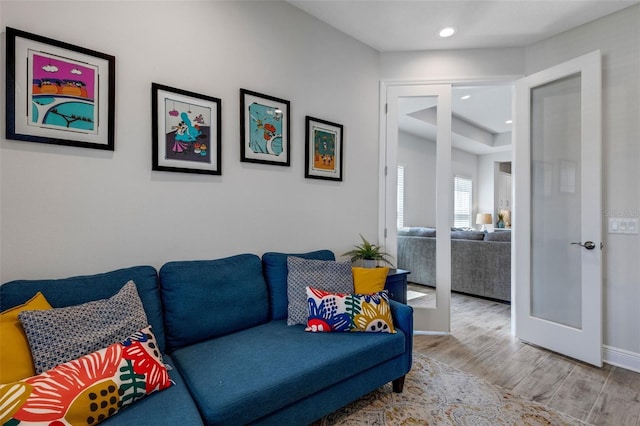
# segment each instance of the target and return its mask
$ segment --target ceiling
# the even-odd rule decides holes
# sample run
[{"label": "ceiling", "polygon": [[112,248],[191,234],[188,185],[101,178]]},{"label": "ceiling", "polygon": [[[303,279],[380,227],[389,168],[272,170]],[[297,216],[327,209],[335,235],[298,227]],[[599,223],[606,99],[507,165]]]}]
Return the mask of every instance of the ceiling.
[{"label": "ceiling", "polygon": [[[468,1],[447,0],[288,0],[289,3],[373,48],[381,52],[398,51],[503,47],[522,47],[539,41],[610,14],[640,2],[640,0],[475,0]],[[437,34],[444,26],[454,26],[458,31],[453,37],[442,39]]]},{"label": "ceiling", "polygon": [[[291,4],[380,52],[424,50],[523,47],[639,3],[640,0],[490,0],[443,0],[288,0]],[[479,155],[511,149],[500,136],[510,135],[511,125],[505,123],[511,116],[512,86],[455,87],[452,96],[453,126],[452,146]],[[435,128],[432,118],[433,100],[417,99],[400,101],[399,126],[401,130],[435,141]],[[437,33],[445,26],[453,26],[458,31],[451,38],[440,38]],[[460,99],[465,94],[472,95],[468,100]],[[482,132],[493,135],[492,142]]]},{"label": "ceiling", "polygon": [[[511,149],[510,140],[511,124],[506,121],[511,119],[512,92],[513,85],[504,85],[488,86],[454,86],[452,92],[452,147],[478,155],[484,155]],[[408,97],[398,99],[398,126],[400,130],[423,139],[436,141],[436,134],[435,105],[437,100],[432,97]]]}]

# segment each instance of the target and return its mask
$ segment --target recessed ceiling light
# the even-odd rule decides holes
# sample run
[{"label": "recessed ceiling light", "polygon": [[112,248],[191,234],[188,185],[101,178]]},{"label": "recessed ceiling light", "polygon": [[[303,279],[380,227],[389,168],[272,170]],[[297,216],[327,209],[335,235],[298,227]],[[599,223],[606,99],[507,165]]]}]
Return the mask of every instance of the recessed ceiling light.
[{"label": "recessed ceiling light", "polygon": [[466,100],[467,100],[471,98],[471,95],[468,94],[463,96],[459,99]]},{"label": "recessed ceiling light", "polygon": [[455,35],[456,29],[453,27],[446,27],[442,29],[441,29],[439,33],[439,36],[443,38],[446,38],[452,36],[454,33]]},{"label": "recessed ceiling light", "polygon": [[506,124],[512,124],[512,120],[508,119],[510,120],[506,120],[505,123]]}]

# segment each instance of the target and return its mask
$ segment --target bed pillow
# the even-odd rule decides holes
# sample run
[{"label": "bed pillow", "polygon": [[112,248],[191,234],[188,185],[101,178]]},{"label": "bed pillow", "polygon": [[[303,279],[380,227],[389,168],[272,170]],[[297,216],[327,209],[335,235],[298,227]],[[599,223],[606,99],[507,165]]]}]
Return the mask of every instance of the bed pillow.
[{"label": "bed pillow", "polygon": [[342,332],[346,331],[369,332],[396,333],[393,323],[387,291],[371,294],[348,294],[334,293],[308,287],[306,289],[309,314],[305,331],[314,332]]},{"label": "bed pillow", "polygon": [[384,290],[389,269],[388,267],[367,268],[357,267],[353,267],[352,269],[354,284],[354,292],[360,294],[367,294],[376,293]]},{"label": "bed pillow", "polygon": [[0,413],[0,424],[18,424],[22,425],[39,424],[78,424],[94,425],[115,414],[122,408],[130,405],[151,393],[168,388],[171,384],[167,370],[162,360],[155,337],[149,325],[121,342],[113,344],[105,348],[58,366],[42,374],[5,385],[0,385],[0,401],[12,401]]},{"label": "bed pillow", "polygon": [[124,340],[128,336],[148,325],[148,320],[134,282],[130,280],[120,291],[110,298],[93,301],[79,305],[42,311],[21,311],[18,317],[24,329],[32,354],[36,374],[39,374],[67,361],[73,360],[117,342]]},{"label": "bed pillow", "polygon": [[38,292],[35,296],[23,304],[6,310],[0,314],[0,383],[7,383],[23,379],[35,375],[32,357],[27,338],[18,317],[19,313],[25,310],[47,310],[52,308],[42,293]]},{"label": "bed pillow", "polygon": [[353,280],[350,261],[328,261],[287,257],[287,263],[288,271],[287,282],[288,312],[287,325],[306,324],[308,315],[307,300],[305,288],[309,286],[327,291],[345,293],[354,293]]}]

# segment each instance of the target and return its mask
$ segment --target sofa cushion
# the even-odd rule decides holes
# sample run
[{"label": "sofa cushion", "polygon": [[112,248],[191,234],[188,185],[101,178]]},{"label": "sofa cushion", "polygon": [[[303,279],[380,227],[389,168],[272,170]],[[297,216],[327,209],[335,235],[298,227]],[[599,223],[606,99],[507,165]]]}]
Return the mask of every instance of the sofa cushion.
[{"label": "sofa cushion", "polygon": [[24,310],[42,310],[51,309],[50,305],[42,293],[38,292],[36,295],[24,304],[9,309],[0,314],[0,383],[7,383],[23,379],[35,375],[35,370],[33,364],[33,360],[27,338],[18,318],[18,314]]},{"label": "sofa cushion", "polygon": [[484,239],[485,241],[504,242],[511,242],[511,232],[509,231],[498,231],[496,232],[491,232],[486,234]]},{"label": "sofa cushion", "polygon": [[351,262],[347,261],[338,262],[334,261],[327,261],[289,257],[287,263],[289,272],[287,281],[288,309],[287,323],[291,325],[307,323],[308,309],[306,287],[310,286],[318,289],[339,293],[353,293],[354,289]]},{"label": "sofa cushion", "polygon": [[270,301],[270,313],[271,319],[286,319],[288,314],[287,279],[288,275],[287,258],[293,256],[305,259],[328,260],[335,260],[335,254],[328,250],[313,251],[313,252],[290,254],[274,252],[268,252],[262,255],[262,260],[264,276],[268,286]]},{"label": "sofa cushion", "polygon": [[115,294],[130,280],[135,282],[138,294],[143,304],[148,319],[148,323],[152,326],[161,351],[164,352],[165,343],[162,310],[156,270],[150,266],[138,266],[111,271],[106,273],[60,279],[44,280],[18,280],[6,283],[0,286],[0,311],[23,303],[28,300],[39,291],[43,294],[51,305],[56,308],[82,304],[90,301],[109,298]]},{"label": "sofa cushion", "polygon": [[202,425],[202,418],[179,370],[175,367],[175,363],[169,355],[163,354],[163,361],[169,371],[172,386],[160,392],[155,392],[138,401],[132,406],[119,412],[114,416],[106,420],[102,425],[115,425],[113,426],[142,424],[149,425],[186,425],[193,426]]},{"label": "sofa cushion", "polygon": [[405,335],[400,332],[396,334],[376,333],[305,333],[303,325],[287,326],[285,320],[278,320],[222,337],[206,341],[176,350],[172,356],[182,373],[207,424],[248,424],[268,414],[273,413],[321,390],[328,388],[395,357],[405,353]]},{"label": "sofa cushion", "polygon": [[30,347],[37,375],[58,365],[70,361],[120,341],[149,324],[134,283],[130,280],[120,291],[109,299],[97,300],[78,305],[47,310],[22,311],[18,317],[24,329]]},{"label": "sofa cushion", "polygon": [[328,292],[313,288],[307,287],[308,307],[309,315],[305,330],[309,332],[349,332],[353,331],[366,332],[378,332],[395,333],[389,303],[389,299],[387,291],[370,294],[344,294]]},{"label": "sofa cushion", "polygon": [[171,383],[150,327],[146,327],[125,340],[63,364],[41,374],[16,382],[1,386],[0,391],[4,401],[13,400],[10,410],[2,412],[3,423],[10,417],[22,425],[37,424],[96,424],[115,414],[121,409],[129,406],[148,394],[168,388]]},{"label": "sofa cushion", "polygon": [[354,284],[354,292],[360,294],[370,294],[379,292],[383,290],[386,284],[386,280],[390,269],[387,267],[365,268],[359,267],[352,267],[353,280]]},{"label": "sofa cushion", "polygon": [[483,240],[485,236],[485,233],[481,231],[452,231],[451,234],[451,239],[455,239],[476,240]]},{"label": "sofa cushion", "polygon": [[168,353],[180,347],[215,337],[258,325],[267,321],[269,313],[269,304],[266,284],[262,274],[262,265],[258,256],[251,254],[242,254],[226,258],[213,260],[168,262],[160,270],[161,295],[165,310],[165,324]]}]

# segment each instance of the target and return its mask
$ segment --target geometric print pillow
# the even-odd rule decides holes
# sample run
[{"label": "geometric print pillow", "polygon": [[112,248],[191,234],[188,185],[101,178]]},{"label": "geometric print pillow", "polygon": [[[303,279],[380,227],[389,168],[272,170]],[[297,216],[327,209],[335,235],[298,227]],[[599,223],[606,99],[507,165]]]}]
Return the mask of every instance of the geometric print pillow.
[{"label": "geometric print pillow", "polygon": [[351,261],[329,261],[310,259],[306,259],[290,256],[287,260],[288,273],[287,280],[288,312],[287,325],[306,324],[308,313],[306,291],[307,286],[338,293],[354,293],[354,288]]},{"label": "geometric print pillow", "polygon": [[392,333],[396,333],[393,323],[387,290],[371,294],[349,294],[333,293],[308,287],[306,289],[308,300],[308,317],[306,331],[313,332],[346,332],[350,331]]},{"label": "geometric print pillow", "polygon": [[42,311],[22,311],[18,316],[27,337],[34,363],[36,374],[49,370],[55,366],[75,359],[121,341],[149,324],[148,320],[134,282],[130,280],[117,294],[107,299],[93,301],[79,305]]},{"label": "geometric print pillow", "polygon": [[171,382],[157,347],[157,343],[149,325],[120,343],[116,343],[80,358],[60,365],[44,373],[16,382],[0,386],[0,424],[21,425],[39,424],[52,425],[94,425],[117,413],[120,409],[129,405],[149,394],[169,387]]}]

